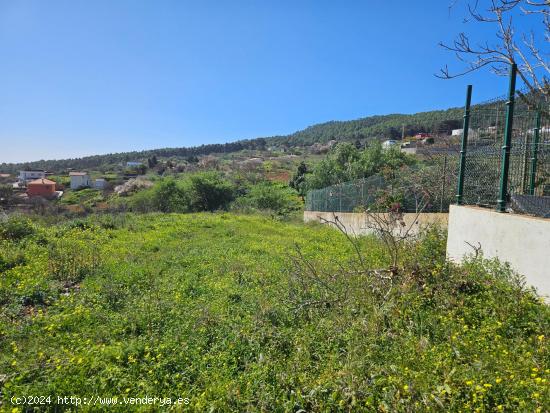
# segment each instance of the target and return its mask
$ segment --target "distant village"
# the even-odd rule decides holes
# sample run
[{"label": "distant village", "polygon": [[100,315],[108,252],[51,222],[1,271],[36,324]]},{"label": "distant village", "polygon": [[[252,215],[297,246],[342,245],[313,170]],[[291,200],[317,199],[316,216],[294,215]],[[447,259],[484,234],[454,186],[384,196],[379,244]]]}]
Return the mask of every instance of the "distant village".
[{"label": "distant village", "polygon": [[[19,171],[18,177],[0,172],[0,180],[10,184],[17,198],[21,201],[39,197],[50,200],[61,199],[67,188],[67,177],[70,182],[68,188],[74,191],[89,188],[103,191],[111,189],[108,179],[102,177],[92,178],[87,171],[68,171],[67,175],[58,175],[54,177],[52,172],[40,169],[29,169]],[[383,148],[387,149],[394,146],[399,146],[403,152],[414,154],[417,148],[433,144],[438,135],[427,133],[419,133],[405,140],[397,140],[389,139],[382,142]],[[324,144],[314,143],[309,149],[310,153],[317,154],[327,153],[338,141],[332,140]],[[125,163],[127,170],[136,170],[144,166],[143,162],[135,161],[129,161]],[[262,163],[262,158],[250,158],[240,163],[249,164],[258,161]],[[462,129],[452,130],[452,136],[461,136]],[[137,173],[133,174],[127,173],[124,176],[125,180],[137,177]],[[273,147],[267,150],[273,151]],[[283,147],[282,153],[286,152]]]},{"label": "distant village", "polygon": [[[104,177],[98,177],[93,179],[87,171],[69,171],[67,175],[57,175],[57,178],[53,178],[53,173],[40,169],[28,169],[19,171],[19,173],[16,177],[10,174],[4,173],[0,173],[0,180],[9,183],[17,197],[22,201],[29,199],[40,197],[49,200],[53,200],[62,198],[66,189],[66,184],[59,182],[61,177],[66,182],[68,177],[69,183],[68,188],[74,191],[87,188],[99,190],[106,190],[110,188],[108,180]],[[126,162],[126,168],[138,168],[142,166],[143,162]],[[139,175],[136,173],[126,173],[123,178],[130,179]]]}]

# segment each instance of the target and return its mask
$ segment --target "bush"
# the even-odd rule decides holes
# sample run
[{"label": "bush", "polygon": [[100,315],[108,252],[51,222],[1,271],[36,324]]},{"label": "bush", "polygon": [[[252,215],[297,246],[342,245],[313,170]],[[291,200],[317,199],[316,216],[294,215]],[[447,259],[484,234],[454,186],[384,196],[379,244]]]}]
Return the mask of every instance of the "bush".
[{"label": "bush", "polygon": [[181,180],[177,180],[173,178],[166,178],[159,181],[150,189],[139,192],[132,197],[129,202],[130,208],[135,211],[144,212],[156,211],[165,212],[190,212],[213,211],[220,209],[226,209],[229,204],[234,198],[234,189],[231,183],[215,172],[204,172],[192,175],[185,179]]},{"label": "bush", "polygon": [[185,190],[182,186],[172,178],[168,178],[159,182],[153,189],[153,206],[155,210],[162,212],[187,212],[189,209],[189,199]]},{"label": "bush", "polygon": [[232,209],[238,211],[262,210],[271,211],[277,215],[282,216],[288,215],[301,209],[302,203],[296,191],[280,183],[273,183],[268,181],[262,182],[251,187],[248,193],[243,197],[238,198],[232,205]]},{"label": "bush", "polygon": [[384,150],[379,142],[375,141],[365,150],[361,150],[357,148],[351,143],[346,142],[336,145],[327,156],[327,157],[314,166],[311,174],[304,175],[307,189],[318,189],[343,182],[350,181],[374,175],[383,171],[388,172],[394,172],[399,170],[403,165],[411,165],[415,163],[415,159],[403,153],[397,148]]},{"label": "bush", "polygon": [[215,172],[203,172],[192,175],[189,180],[190,192],[190,209],[195,212],[204,211],[213,211],[219,209],[226,209],[229,204],[234,198],[234,189],[231,183]]},{"label": "bush", "polygon": [[30,219],[18,216],[12,216],[1,221],[0,222],[0,239],[10,240],[14,241],[18,241],[26,237],[33,235],[36,231],[34,224],[32,223]]}]

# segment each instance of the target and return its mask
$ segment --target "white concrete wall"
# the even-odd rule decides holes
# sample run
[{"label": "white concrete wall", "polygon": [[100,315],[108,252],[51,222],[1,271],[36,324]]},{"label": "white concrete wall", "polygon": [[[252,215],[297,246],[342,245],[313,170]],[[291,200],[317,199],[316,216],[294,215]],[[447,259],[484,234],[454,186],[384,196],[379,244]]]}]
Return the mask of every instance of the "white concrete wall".
[{"label": "white concrete wall", "polygon": [[71,181],[70,184],[70,188],[75,190],[81,188],[90,186],[89,177],[89,175],[73,175],[69,177]]},{"label": "white concrete wall", "polygon": [[19,177],[19,181],[26,183],[26,181],[34,180],[37,179],[41,179],[45,178],[45,172],[43,171],[20,171]]},{"label": "white concrete wall", "polygon": [[[328,212],[310,211],[304,211],[304,222],[316,221],[323,223],[323,219],[333,221],[336,215],[339,220],[346,228],[349,234],[356,235],[365,235],[374,232],[367,227],[367,216],[361,213]],[[403,218],[407,229],[411,227],[411,233],[416,234],[423,227],[429,224],[438,224],[443,227],[447,227],[447,213],[423,213],[419,214],[411,213],[405,213]]]},{"label": "white concrete wall", "polygon": [[526,277],[526,282],[536,288],[539,294],[548,298],[550,294],[550,219],[546,219],[514,214],[500,213],[489,209],[467,206],[461,206],[451,205],[449,217],[447,251],[449,258],[455,261],[461,261],[465,255],[475,252],[466,242],[476,246],[481,245],[484,256],[488,258],[498,258],[502,261],[509,262],[512,268]]}]

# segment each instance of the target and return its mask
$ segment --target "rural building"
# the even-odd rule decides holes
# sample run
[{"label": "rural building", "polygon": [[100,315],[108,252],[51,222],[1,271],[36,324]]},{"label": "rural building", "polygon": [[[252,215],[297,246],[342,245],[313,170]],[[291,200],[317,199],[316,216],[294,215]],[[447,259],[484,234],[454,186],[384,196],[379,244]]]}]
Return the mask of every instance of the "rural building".
[{"label": "rural building", "polygon": [[40,196],[46,198],[51,198],[56,196],[56,182],[43,178],[30,181],[27,184],[27,194],[29,197]]},{"label": "rural building", "polygon": [[417,148],[416,143],[410,142],[403,142],[405,143],[401,144],[401,152],[408,154],[413,155],[417,153]]},{"label": "rural building", "polygon": [[11,175],[6,173],[0,173],[0,183],[6,183],[10,182]]},{"label": "rural building", "polygon": [[[451,131],[451,135],[454,136],[462,136],[463,132],[463,129],[454,129]],[[487,130],[488,132],[492,132],[496,131],[496,127],[494,126],[490,126],[492,127],[488,127]],[[470,128],[469,129],[469,136],[474,136],[476,133],[477,132]]]},{"label": "rural building", "polygon": [[20,171],[18,179],[20,183],[24,185],[29,181],[40,179],[44,179],[46,175],[45,171],[36,169],[37,170],[26,170]]},{"label": "rural building", "polygon": [[383,148],[387,149],[398,144],[398,142],[394,140],[387,140],[383,142],[382,145]]},{"label": "rural building", "polygon": [[105,189],[106,187],[106,180],[103,178],[97,178],[94,182],[94,188],[99,189]]},{"label": "rural building", "polygon": [[71,172],[69,173],[70,179],[70,188],[73,189],[73,190],[90,186],[90,178],[87,172]]},{"label": "rural building", "polygon": [[431,137],[431,134],[427,133],[417,133],[414,137],[418,139],[422,139]]},{"label": "rural building", "polygon": [[137,167],[143,165],[143,163],[141,162],[130,161],[126,163],[126,166],[129,167]]}]

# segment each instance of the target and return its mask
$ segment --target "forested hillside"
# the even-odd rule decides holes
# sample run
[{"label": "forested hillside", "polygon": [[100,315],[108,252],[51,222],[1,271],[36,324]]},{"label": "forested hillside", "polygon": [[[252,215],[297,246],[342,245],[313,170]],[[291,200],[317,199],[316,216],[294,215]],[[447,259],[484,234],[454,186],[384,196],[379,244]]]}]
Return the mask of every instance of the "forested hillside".
[{"label": "forested hillside", "polygon": [[386,139],[401,137],[403,126],[407,136],[420,132],[428,132],[432,131],[447,132],[454,128],[460,127],[461,109],[454,109],[425,112],[409,115],[403,114],[377,115],[349,121],[332,121],[315,125],[289,135],[236,141],[223,144],[210,144],[193,147],[165,148],[151,150],[89,156],[80,158],[56,160],[42,160],[34,162],[14,164],[0,164],[0,171],[13,173],[21,169],[42,169],[57,171],[69,168],[78,169],[87,169],[110,165],[128,161],[143,160],[154,156],[159,157],[188,157],[218,153],[227,153],[245,150],[264,150],[271,147],[279,148],[283,147],[288,148],[307,146],[317,143],[325,143],[331,140]]},{"label": "forested hillside", "polygon": [[332,121],[311,126],[288,136],[271,138],[271,142],[293,146],[299,146],[310,145],[317,142],[324,143],[332,139],[341,140],[346,140],[372,138],[396,138],[401,137],[403,125],[405,129],[405,135],[410,136],[420,132],[447,132],[452,129],[460,127],[461,109],[453,107],[453,109],[425,112],[410,115],[402,114],[379,115],[348,121]]}]

